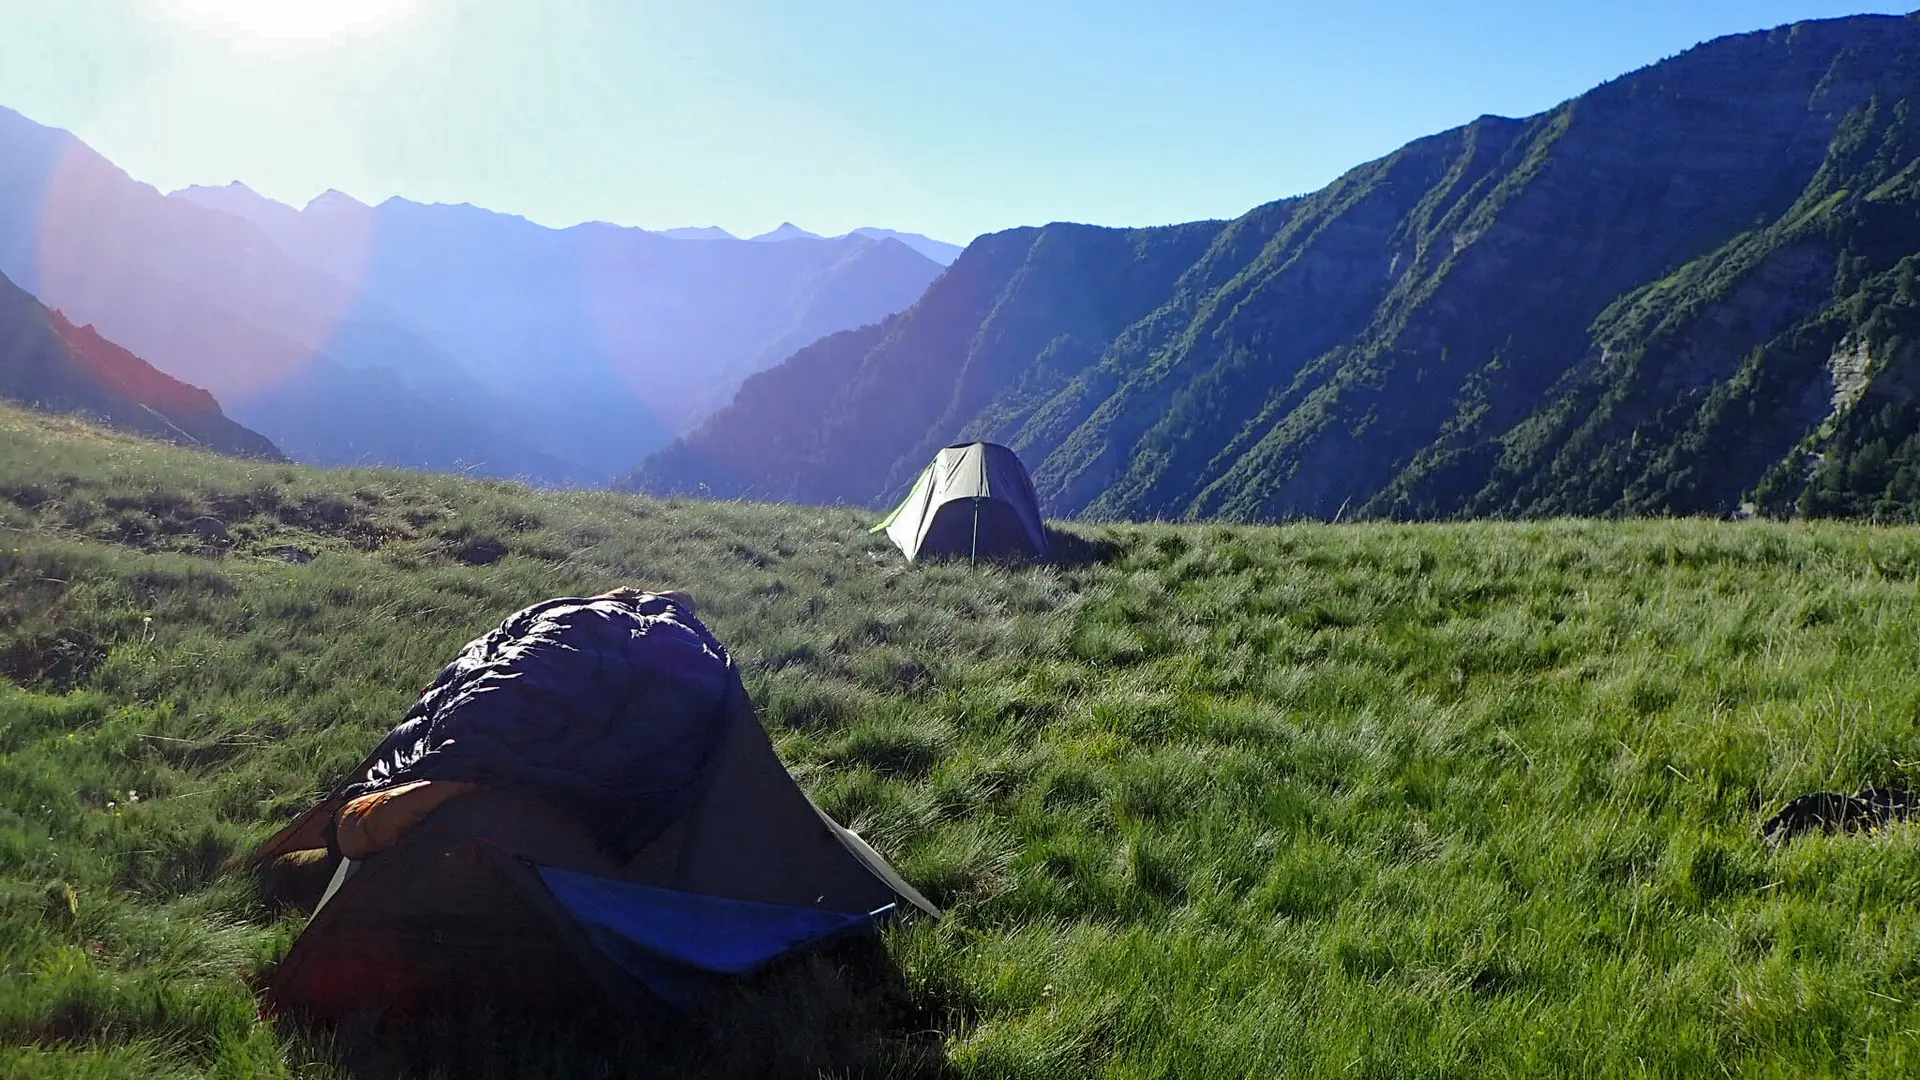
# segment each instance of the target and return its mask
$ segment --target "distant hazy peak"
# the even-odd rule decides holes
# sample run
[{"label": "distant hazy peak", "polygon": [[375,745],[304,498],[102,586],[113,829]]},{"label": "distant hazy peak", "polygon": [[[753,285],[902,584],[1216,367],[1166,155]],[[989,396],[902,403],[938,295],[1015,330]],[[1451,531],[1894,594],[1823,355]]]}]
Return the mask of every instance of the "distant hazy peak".
[{"label": "distant hazy peak", "polygon": [[783,222],[780,226],[771,231],[751,237],[751,241],[762,242],[775,242],[800,239],[825,239],[821,235],[802,229],[790,222]]},{"label": "distant hazy peak", "polygon": [[964,249],[964,245],[958,245],[930,238],[921,234],[900,232],[895,230],[873,227],[861,227],[853,230],[851,234],[878,239],[895,239],[941,265],[950,265]]},{"label": "distant hazy peak", "polygon": [[244,197],[263,198],[241,181],[235,180],[223,185],[192,185],[173,191],[168,194],[185,197],[216,197],[227,195]]},{"label": "distant hazy peak", "polygon": [[723,228],[716,226],[706,227],[679,227],[659,231],[659,235],[677,239],[700,240],[731,240],[739,239]]},{"label": "distant hazy peak", "polygon": [[346,208],[362,210],[371,209],[368,205],[349,195],[336,189],[328,189],[308,202],[306,209],[327,209]]},{"label": "distant hazy peak", "polygon": [[[923,235],[876,227],[861,227],[834,239],[857,236],[878,240],[891,239],[896,240],[942,266],[949,265],[961,254],[963,246],[936,240]],[[802,229],[790,222],[783,222],[777,229],[749,238],[756,242],[775,242],[804,239],[827,239],[822,235]],[[697,230],[671,230],[667,235],[693,232]]]},{"label": "distant hazy peak", "polygon": [[238,180],[222,186],[192,186],[171,192],[166,196],[171,201],[188,203],[202,209],[221,213],[247,221],[270,236],[300,220],[301,211],[294,207],[263,196]]},{"label": "distant hazy peak", "polygon": [[[192,185],[168,193],[169,197],[179,199],[212,209],[232,210],[238,208],[249,208],[274,202],[256,192],[240,181],[236,180],[224,185]],[[297,209],[288,205],[287,210]]]}]

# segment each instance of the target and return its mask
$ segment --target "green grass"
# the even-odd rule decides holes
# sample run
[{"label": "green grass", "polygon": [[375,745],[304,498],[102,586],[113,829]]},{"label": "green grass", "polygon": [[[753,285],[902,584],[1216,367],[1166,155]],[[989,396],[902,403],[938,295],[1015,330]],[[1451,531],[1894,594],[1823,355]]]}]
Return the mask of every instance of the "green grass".
[{"label": "green grass", "polygon": [[[357,761],[457,647],[526,602],[629,582],[687,587],[739,660],[784,758],[824,808],[860,830],[951,915],[890,930],[886,944],[957,1076],[1920,1076],[1920,831],[1802,839],[1775,853],[1755,833],[1768,808],[1798,791],[1910,782],[1920,763],[1920,530],[1690,522],[1077,529],[1114,546],[1108,560],[1070,568],[907,567],[855,512],[564,493],[393,472],[329,472],[213,459],[13,412],[0,413],[0,1030],[0,1076],[359,1076],[323,1041],[259,1021],[249,979],[287,949],[299,920],[266,917],[221,861],[265,837]],[[548,1032],[501,1035],[494,1072],[518,1076],[564,1056]],[[859,1052],[838,1046],[804,1059],[858,1068]],[[707,1071],[752,1075],[754,1064],[711,1059]],[[906,1073],[905,1059],[879,1057],[867,1069]]]}]

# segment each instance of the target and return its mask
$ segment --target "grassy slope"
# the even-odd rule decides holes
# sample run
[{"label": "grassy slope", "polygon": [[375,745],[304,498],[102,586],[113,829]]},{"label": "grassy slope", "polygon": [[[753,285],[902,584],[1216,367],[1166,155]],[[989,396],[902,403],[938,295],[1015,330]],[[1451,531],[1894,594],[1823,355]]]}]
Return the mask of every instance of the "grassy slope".
[{"label": "grassy slope", "polygon": [[[387,472],[327,472],[209,458],[9,411],[0,418],[0,893],[0,1072],[10,1076],[334,1075],[316,1048],[258,1021],[244,975],[284,950],[299,924],[263,921],[219,861],[264,836],[359,758],[456,647],[526,601],[633,580],[688,586],[740,660],[783,754],[826,809],[861,829],[953,916],[892,931],[889,945],[962,1075],[1899,1075],[1920,1072],[1920,831],[1806,840],[1774,854],[1754,837],[1761,809],[1789,792],[1907,778],[1919,747],[1914,644],[1920,532],[1848,526],[1696,523],[1108,528],[1116,558],[1077,569],[908,568],[850,512],[530,492],[510,485]],[[226,521],[226,544],[184,526],[203,513]],[[288,544],[320,553],[304,566],[268,554]]]}]

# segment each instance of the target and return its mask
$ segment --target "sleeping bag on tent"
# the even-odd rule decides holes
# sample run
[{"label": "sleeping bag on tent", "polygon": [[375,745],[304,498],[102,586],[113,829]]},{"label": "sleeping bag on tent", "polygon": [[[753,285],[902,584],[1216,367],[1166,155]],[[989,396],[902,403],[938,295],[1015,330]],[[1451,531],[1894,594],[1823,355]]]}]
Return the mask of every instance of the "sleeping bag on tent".
[{"label": "sleeping bag on tent", "polygon": [[699,621],[670,599],[654,594],[550,600],[515,614],[488,635],[469,643],[422,694],[421,699],[373,754],[373,762],[343,791],[348,799],[419,780],[465,782],[537,795],[583,816],[608,847],[630,855],[687,808],[720,731],[723,705],[737,683],[727,653]]},{"label": "sleeping bag on tent", "polygon": [[259,864],[324,847],[331,852],[332,878],[308,926],[269,984],[274,1006],[331,1021],[366,1011],[399,1016],[468,1005],[537,1010],[626,997],[682,1006],[719,981],[753,972],[798,949],[860,930],[906,908],[938,913],[862,841],[817,810],[780,764],[727,654],[681,599],[624,590],[600,597],[551,600],[524,610],[463,649],[371,756],[328,796],[261,848]]}]

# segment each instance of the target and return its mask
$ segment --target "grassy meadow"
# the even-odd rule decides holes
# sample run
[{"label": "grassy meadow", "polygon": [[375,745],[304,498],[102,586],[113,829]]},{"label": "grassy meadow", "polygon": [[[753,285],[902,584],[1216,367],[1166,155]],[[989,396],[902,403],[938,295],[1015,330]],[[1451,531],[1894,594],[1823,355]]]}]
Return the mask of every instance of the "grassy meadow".
[{"label": "grassy meadow", "polygon": [[[361,758],[458,647],[527,602],[630,582],[687,588],[738,660],[782,755],[822,807],[863,833],[950,916],[892,927],[885,941],[934,1052],[909,1055],[879,1036],[768,1060],[680,1059],[670,1072],[1077,1077],[1920,1076],[1920,828],[1764,845],[1755,827],[1787,795],[1912,782],[1920,768],[1920,531],[1827,524],[1668,522],[1243,527],[1063,526],[1096,556],[1058,567],[906,566],[862,512],[669,501],[382,471],[331,472],[210,458],[13,411],[0,414],[0,1072],[10,1078],[364,1076],[326,1037],[260,1020],[251,980],[289,947],[301,921],[261,911],[251,881],[220,868],[287,820]],[[569,1051],[548,1033],[496,1029],[483,1054],[425,1069],[428,1075],[536,1075]],[[599,1059],[604,1076],[667,1070],[660,1061]]]}]

